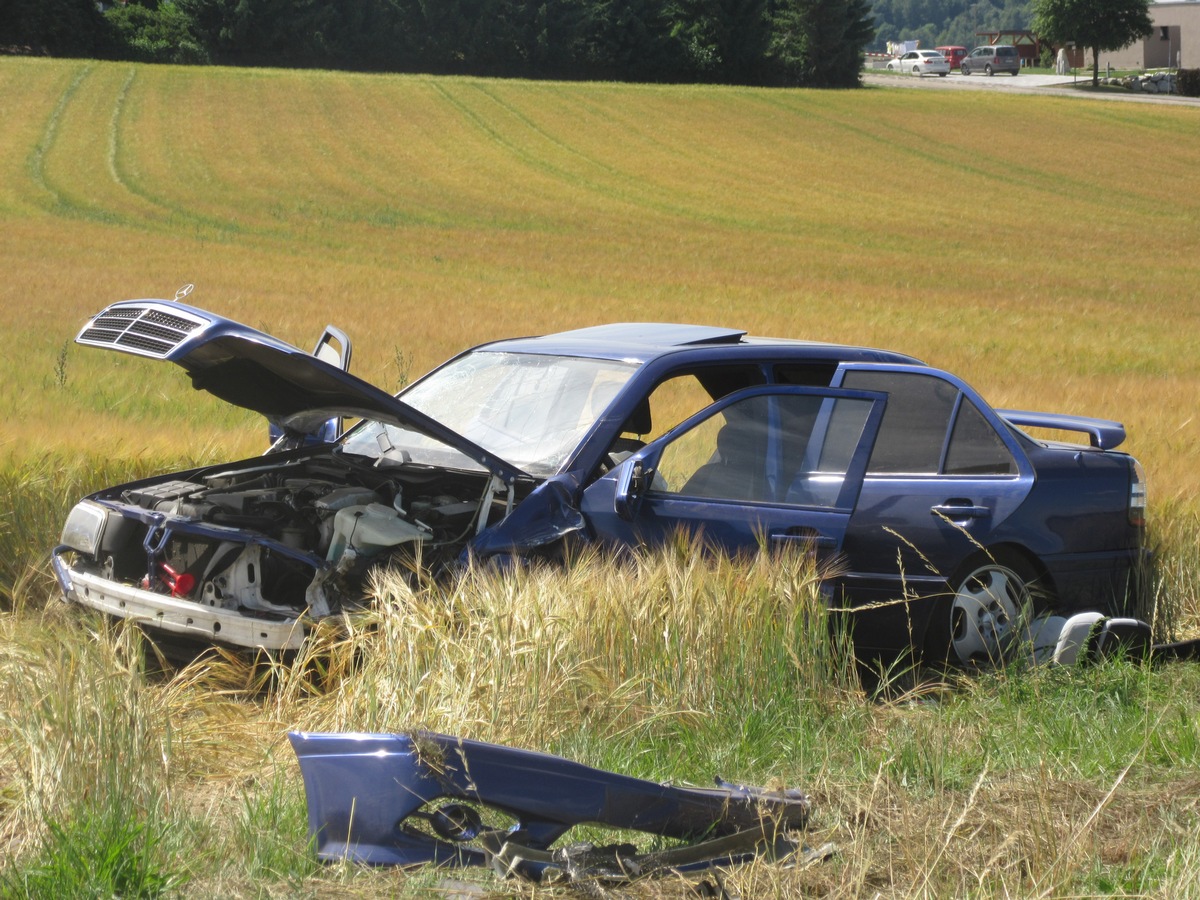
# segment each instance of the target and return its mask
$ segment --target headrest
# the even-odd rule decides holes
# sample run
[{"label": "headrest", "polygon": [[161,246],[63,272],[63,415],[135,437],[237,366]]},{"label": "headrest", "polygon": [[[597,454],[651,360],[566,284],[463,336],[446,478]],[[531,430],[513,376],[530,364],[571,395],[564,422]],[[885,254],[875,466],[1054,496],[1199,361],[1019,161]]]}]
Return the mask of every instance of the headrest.
[{"label": "headrest", "polygon": [[652,423],[651,410],[648,398],[644,398],[631,413],[622,426],[622,432],[640,435],[649,435],[652,430]]}]

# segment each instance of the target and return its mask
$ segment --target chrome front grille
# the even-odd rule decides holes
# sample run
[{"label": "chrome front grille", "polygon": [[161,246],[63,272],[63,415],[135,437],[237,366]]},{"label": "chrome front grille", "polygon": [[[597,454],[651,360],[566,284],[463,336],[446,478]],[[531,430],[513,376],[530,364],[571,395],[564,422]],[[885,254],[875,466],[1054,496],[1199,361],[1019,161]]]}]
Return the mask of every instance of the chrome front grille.
[{"label": "chrome front grille", "polygon": [[141,355],[164,358],[185,339],[208,324],[208,320],[151,304],[135,304],[111,307],[98,314],[85,326],[76,339],[77,343],[120,350]]}]

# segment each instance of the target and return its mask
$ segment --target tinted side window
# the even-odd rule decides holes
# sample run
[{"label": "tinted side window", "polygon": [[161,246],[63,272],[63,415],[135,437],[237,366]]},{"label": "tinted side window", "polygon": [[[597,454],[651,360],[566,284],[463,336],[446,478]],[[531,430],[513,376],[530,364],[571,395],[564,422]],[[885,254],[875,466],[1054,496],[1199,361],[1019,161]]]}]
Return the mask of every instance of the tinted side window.
[{"label": "tinted side window", "polygon": [[[844,399],[825,399],[812,423],[812,436],[800,429],[798,436],[789,435],[785,429],[783,448],[783,479],[780,484],[787,487],[782,499],[789,504],[821,508],[835,508],[854,452],[860,444],[866,420],[872,405],[869,401]],[[781,417],[784,423],[789,422],[786,414]],[[800,407],[793,400],[792,407]]]},{"label": "tinted side window", "polygon": [[934,376],[911,373],[865,371],[848,371],[843,382],[845,387],[881,391],[888,393],[888,401],[868,469],[868,474],[938,474],[952,412],[959,391],[950,384]]},{"label": "tinted side window", "polygon": [[1016,463],[1000,437],[975,406],[964,398],[959,410],[952,433],[946,459],[945,473],[953,475],[1017,475]]},{"label": "tinted side window", "polygon": [[769,498],[765,476],[770,402],[764,397],[756,397],[731,406],[705,420],[678,437],[665,447],[662,453],[652,490],[689,496],[744,501],[761,501]]},{"label": "tinted side window", "polygon": [[725,500],[782,503],[820,508],[836,508],[846,473],[873,404],[865,400],[791,395],[747,398],[709,417],[675,439],[663,449],[651,488],[654,492]]}]

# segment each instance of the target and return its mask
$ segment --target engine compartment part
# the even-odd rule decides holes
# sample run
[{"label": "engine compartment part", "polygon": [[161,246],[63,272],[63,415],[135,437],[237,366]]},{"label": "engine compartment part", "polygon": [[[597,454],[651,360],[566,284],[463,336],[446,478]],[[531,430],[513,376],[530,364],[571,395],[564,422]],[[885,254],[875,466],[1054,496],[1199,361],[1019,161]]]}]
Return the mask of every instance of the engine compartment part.
[{"label": "engine compartment part", "polygon": [[175,616],[153,612],[154,622],[182,630],[198,627],[186,608],[207,609],[202,632],[226,630],[233,615],[287,623],[330,615],[362,603],[370,570],[389,566],[435,574],[456,561],[480,524],[500,520],[512,506],[487,474],[394,465],[381,470],[326,451],[290,454],[275,463],[256,460],[218,470],[203,469],[98,493],[75,506],[63,530],[61,552],[70,551],[71,563],[55,561],[63,581],[95,579],[86,595],[73,595],[82,602],[121,614],[131,604],[151,611],[153,597],[166,597],[182,605]]},{"label": "engine compartment part", "polygon": [[429,536],[428,529],[406,521],[394,508],[378,503],[346,506],[335,513],[333,531],[326,557],[329,562],[336,562],[349,549],[357,553],[372,556],[407,541],[425,541]]}]

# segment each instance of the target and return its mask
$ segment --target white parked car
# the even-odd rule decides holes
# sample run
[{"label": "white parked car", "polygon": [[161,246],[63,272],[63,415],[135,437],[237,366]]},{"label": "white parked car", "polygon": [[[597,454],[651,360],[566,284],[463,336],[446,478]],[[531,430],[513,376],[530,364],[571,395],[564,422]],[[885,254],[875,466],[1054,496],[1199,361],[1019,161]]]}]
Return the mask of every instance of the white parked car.
[{"label": "white parked car", "polygon": [[906,53],[892,60],[887,63],[887,71],[910,73],[915,75],[936,74],[943,77],[947,76],[951,70],[950,62],[941,54],[932,50],[915,50]]}]

